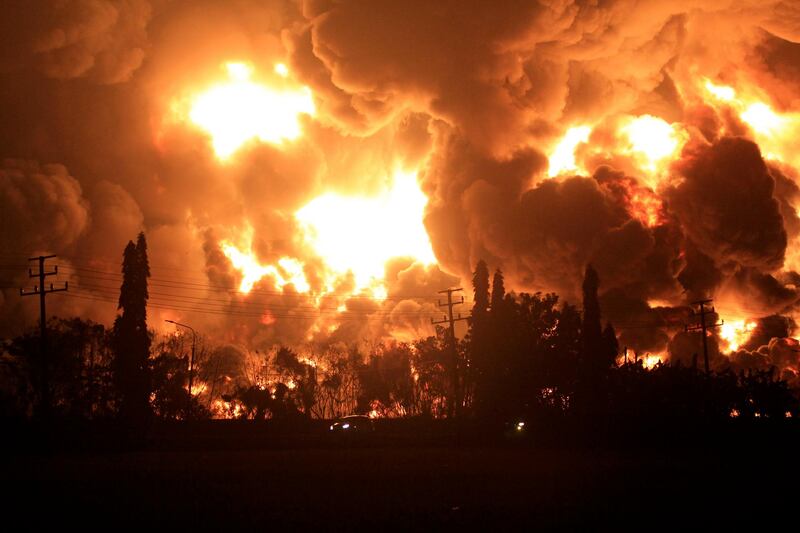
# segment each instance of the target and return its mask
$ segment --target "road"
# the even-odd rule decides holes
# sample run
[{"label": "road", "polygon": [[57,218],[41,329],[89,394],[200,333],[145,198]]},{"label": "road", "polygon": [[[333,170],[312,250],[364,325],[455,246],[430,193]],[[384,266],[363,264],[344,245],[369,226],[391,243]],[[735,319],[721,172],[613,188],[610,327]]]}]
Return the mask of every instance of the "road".
[{"label": "road", "polygon": [[62,525],[113,527],[181,527],[182,531],[226,528],[268,530],[279,526],[295,529],[511,529],[606,529],[621,524],[648,529],[692,525],[754,522],[795,509],[796,491],[778,486],[787,480],[796,486],[798,468],[795,454],[788,451],[773,454],[712,450],[704,457],[699,447],[687,446],[685,450],[640,451],[556,450],[496,446],[492,447],[366,448],[275,450],[160,451],[5,455],[1,464],[6,492],[3,516],[20,518],[32,526],[55,520]]}]

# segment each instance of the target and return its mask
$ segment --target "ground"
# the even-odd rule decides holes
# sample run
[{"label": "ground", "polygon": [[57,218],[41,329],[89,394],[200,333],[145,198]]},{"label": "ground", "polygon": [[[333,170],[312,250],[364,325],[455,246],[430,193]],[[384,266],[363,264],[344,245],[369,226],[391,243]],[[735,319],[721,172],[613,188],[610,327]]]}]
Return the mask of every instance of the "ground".
[{"label": "ground", "polygon": [[295,529],[515,529],[606,529],[622,524],[650,529],[752,522],[794,514],[796,494],[785,482],[794,484],[798,470],[792,450],[744,455],[745,450],[704,449],[701,442],[687,442],[683,450],[634,451],[626,450],[543,449],[526,446],[344,447],[243,450],[164,450],[100,452],[6,453],[2,465],[7,507],[3,514],[34,525],[46,522],[107,527],[178,527],[185,529],[267,529],[279,526]]}]

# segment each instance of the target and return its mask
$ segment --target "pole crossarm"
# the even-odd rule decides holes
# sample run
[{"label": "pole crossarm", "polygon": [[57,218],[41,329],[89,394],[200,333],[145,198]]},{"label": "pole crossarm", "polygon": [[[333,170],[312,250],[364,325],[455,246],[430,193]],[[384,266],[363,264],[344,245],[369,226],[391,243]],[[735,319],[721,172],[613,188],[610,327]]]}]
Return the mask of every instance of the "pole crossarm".
[{"label": "pole crossarm", "polygon": [[45,278],[59,274],[57,264],[52,271],[45,271],[45,261],[56,257],[56,255],[42,255],[30,258],[29,261],[38,261],[38,273],[28,268],[29,278],[38,278],[38,285],[27,291],[23,288],[19,288],[20,296],[33,296],[38,295],[40,300],[40,379],[41,385],[40,408],[45,419],[49,416],[50,404],[50,392],[47,362],[46,294],[68,291],[68,282],[64,282],[64,287],[55,287],[53,283],[49,283],[49,288],[45,286]]},{"label": "pole crossarm", "polygon": [[724,320],[714,324],[706,324],[706,316],[716,314],[714,306],[707,310],[706,306],[712,303],[713,299],[704,299],[692,302],[692,305],[699,306],[699,312],[692,311],[693,314],[699,315],[700,319],[699,324],[689,325],[685,325],[684,330],[687,332],[702,331],[702,336],[704,359],[704,369],[706,374],[710,373],[707,339],[707,330],[716,328],[724,325]]},{"label": "pole crossarm", "polygon": [[456,346],[454,326],[455,322],[469,319],[469,316],[462,317],[460,313],[454,317],[453,312],[453,307],[464,303],[465,301],[462,295],[460,301],[453,301],[452,294],[464,290],[461,288],[449,288],[438,292],[447,295],[447,303],[438,302],[439,307],[447,307],[448,313],[442,320],[437,321],[431,318],[431,324],[437,325],[447,323],[449,335],[448,336],[451,364],[454,397],[451,403],[451,416],[458,416],[460,409],[460,404],[462,403],[460,391],[460,372]]}]

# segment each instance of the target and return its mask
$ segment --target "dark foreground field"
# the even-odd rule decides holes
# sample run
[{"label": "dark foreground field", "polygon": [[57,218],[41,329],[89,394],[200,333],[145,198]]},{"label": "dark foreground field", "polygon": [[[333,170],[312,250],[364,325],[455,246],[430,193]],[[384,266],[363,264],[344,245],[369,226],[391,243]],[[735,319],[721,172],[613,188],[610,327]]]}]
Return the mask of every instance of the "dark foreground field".
[{"label": "dark foreground field", "polygon": [[5,522],[26,524],[25,531],[46,523],[116,529],[165,527],[196,530],[347,529],[607,529],[621,525],[641,529],[695,529],[701,525],[722,526],[764,525],[785,518],[789,531],[797,527],[798,478],[797,447],[772,435],[762,442],[703,442],[691,435],[678,446],[566,446],[558,447],[509,442],[414,445],[382,442],[345,444],[326,441],[289,446],[243,449],[221,446],[164,446],[136,451],[67,450],[7,451],[0,462],[5,496],[2,507]]}]

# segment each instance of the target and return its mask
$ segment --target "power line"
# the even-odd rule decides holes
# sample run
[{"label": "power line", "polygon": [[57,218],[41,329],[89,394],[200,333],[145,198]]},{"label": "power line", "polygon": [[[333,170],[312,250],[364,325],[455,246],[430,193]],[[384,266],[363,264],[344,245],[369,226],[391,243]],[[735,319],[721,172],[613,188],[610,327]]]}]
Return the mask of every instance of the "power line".
[{"label": "power line", "polygon": [[[155,300],[168,301],[174,301],[186,304],[199,304],[212,301],[212,305],[223,305],[234,308],[262,308],[312,311],[331,312],[358,312],[368,314],[380,313],[398,315],[410,315],[431,314],[432,312],[386,310],[379,309],[375,310],[340,309],[340,306],[291,305],[265,301],[241,300],[232,300],[161,292],[157,291],[148,291]],[[86,289],[90,292],[96,292],[100,294],[113,294],[119,289],[112,287],[77,282],[73,286]]]},{"label": "power line", "polygon": [[50,404],[49,384],[47,364],[47,339],[46,316],[46,295],[49,293],[67,291],[68,287],[67,283],[61,288],[57,288],[51,283],[49,289],[45,287],[45,277],[58,275],[58,268],[56,265],[53,271],[45,272],[45,260],[57,257],[54,255],[48,255],[29,258],[29,261],[38,261],[38,273],[34,274],[29,267],[29,278],[39,278],[39,284],[35,285],[32,292],[26,292],[24,288],[19,289],[21,296],[31,296],[38,295],[40,304],[40,368],[41,390],[40,398],[42,415],[46,418],[49,416]]},{"label": "power line", "polygon": [[450,410],[450,416],[458,416],[460,413],[461,395],[459,363],[456,347],[454,324],[457,321],[467,320],[470,317],[462,317],[460,313],[454,319],[453,312],[453,307],[464,303],[464,298],[462,295],[459,303],[452,300],[452,293],[464,290],[461,288],[440,290],[440,294],[447,294],[447,303],[437,303],[441,307],[447,307],[449,313],[442,320],[436,321],[431,317],[431,324],[437,324],[448,323],[450,356],[450,360],[454,395]]},{"label": "power line", "polygon": [[[182,305],[176,305],[165,302],[148,302],[148,308],[153,308],[213,315],[233,316],[257,318],[268,317],[287,319],[314,320],[328,318],[340,321],[358,321],[375,316],[380,317],[388,317],[391,313],[378,314],[352,313],[344,312],[338,315],[306,314],[296,313],[298,314],[274,313],[266,309],[262,312],[255,312],[247,310],[243,311],[204,307],[197,307]],[[70,297],[74,298],[115,304],[117,300],[109,296],[99,296],[91,293],[73,292]],[[429,313],[419,313],[418,317],[428,317]]]},{"label": "power line", "polygon": [[699,306],[700,324],[691,326],[687,324],[685,327],[685,332],[694,331],[702,331],[702,335],[705,373],[709,374],[710,370],[709,366],[709,362],[706,331],[720,326],[724,324],[724,320],[723,322],[710,325],[706,324],[706,316],[710,314],[715,314],[715,310],[713,306],[711,307],[710,311],[705,308],[706,304],[710,304],[713,300],[711,299],[707,299],[694,302],[691,304]]},{"label": "power line", "polygon": [[[148,283],[149,285],[166,287],[167,288],[186,288],[186,290],[217,290],[222,292],[226,292],[242,294],[266,294],[271,295],[286,296],[287,293],[280,291],[272,291],[261,289],[253,289],[249,291],[243,291],[220,285],[205,283],[198,283],[186,282],[181,280],[155,277],[151,277]],[[121,281],[121,275],[113,272],[102,271],[94,269],[90,269],[71,267],[67,267],[64,269],[77,271],[76,275],[100,281]],[[426,299],[432,301],[432,294],[425,295],[409,295],[378,298],[366,295],[350,295],[345,298],[352,299],[364,299],[374,301],[399,301],[413,299]],[[103,275],[101,276],[95,276],[80,274],[80,272],[84,271]]]},{"label": "power line", "polygon": [[[282,296],[288,295],[283,291],[273,291],[262,289],[252,289],[248,291],[243,291],[226,286],[206,282],[198,283],[179,279],[155,276],[151,276],[147,285],[160,286],[166,288],[177,288],[189,290],[213,290],[221,292],[244,294],[262,294]],[[82,278],[87,278],[97,281],[122,282],[122,275],[115,271],[101,270],[93,268],[66,265],[62,269]],[[347,295],[346,299],[361,299],[373,301],[386,301],[421,300],[433,301],[433,293],[423,295],[415,294],[379,298],[368,295]],[[0,268],[19,268],[19,265],[0,265]],[[207,276],[202,279],[207,280]]]}]

